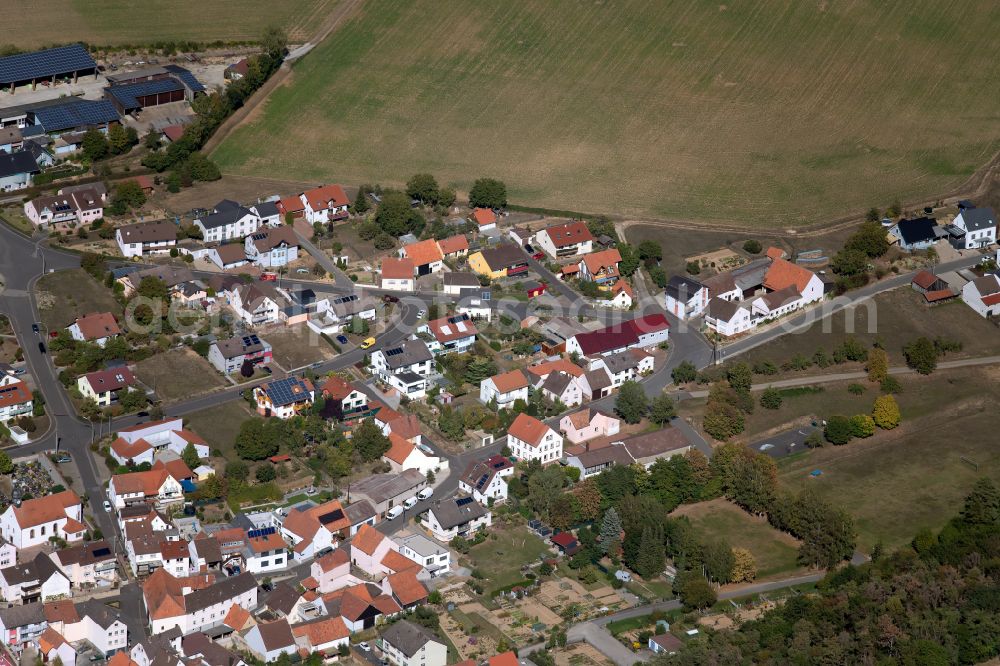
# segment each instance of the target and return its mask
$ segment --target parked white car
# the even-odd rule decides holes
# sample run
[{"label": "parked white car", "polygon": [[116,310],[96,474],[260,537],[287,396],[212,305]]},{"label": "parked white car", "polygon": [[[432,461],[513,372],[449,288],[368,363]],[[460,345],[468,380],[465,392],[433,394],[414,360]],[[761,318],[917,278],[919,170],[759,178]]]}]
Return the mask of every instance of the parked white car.
[{"label": "parked white car", "polygon": [[399,506],[395,506],[388,510],[386,515],[387,519],[391,520],[396,518],[403,514],[403,507]]},{"label": "parked white car", "polygon": [[419,501],[417,497],[411,497],[404,501],[404,507],[408,509],[416,505],[418,501]]},{"label": "parked white car", "polygon": [[423,488],[417,495],[418,500],[426,500],[430,498],[433,494],[433,488]]}]

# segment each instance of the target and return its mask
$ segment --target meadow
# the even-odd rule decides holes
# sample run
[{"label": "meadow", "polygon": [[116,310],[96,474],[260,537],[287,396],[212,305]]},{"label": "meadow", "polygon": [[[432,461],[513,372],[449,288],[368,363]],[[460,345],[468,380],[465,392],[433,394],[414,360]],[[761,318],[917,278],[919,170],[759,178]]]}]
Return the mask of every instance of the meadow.
[{"label": "meadow", "polygon": [[909,3],[760,0],[724,4],[624,0],[615,3],[572,0],[485,2],[477,0],[373,0],[296,66],[290,82],[274,92],[264,107],[213,152],[225,172],[323,181],[402,183],[416,171],[429,171],[462,192],[480,175],[505,179],[513,203],[570,210],[784,228],[817,222],[879,204],[935,195],[960,185],[1000,147],[1000,129],[993,90],[1000,71],[1000,16],[992,0],[966,0],[960,13],[947,0],[918,0]]},{"label": "meadow", "polygon": [[148,44],[159,41],[192,40],[202,42],[256,40],[265,28],[272,25],[284,28],[293,40],[304,40],[311,36],[337,0],[282,0],[278,2],[263,0],[213,0],[209,3],[190,0],[146,0],[126,2],[119,0],[7,0],[4,4],[5,15],[16,16],[16,30],[7,30],[0,38],[0,45],[12,45],[26,50],[54,44],[81,41],[99,45],[128,44]]}]

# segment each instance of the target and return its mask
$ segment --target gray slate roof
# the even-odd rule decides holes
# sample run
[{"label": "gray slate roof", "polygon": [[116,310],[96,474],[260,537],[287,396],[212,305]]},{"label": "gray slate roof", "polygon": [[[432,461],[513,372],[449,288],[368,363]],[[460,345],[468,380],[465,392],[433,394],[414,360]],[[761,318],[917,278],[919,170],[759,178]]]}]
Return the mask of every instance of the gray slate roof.
[{"label": "gray slate roof", "polygon": [[0,608],[0,621],[5,629],[9,630],[15,628],[32,624],[39,624],[45,621],[44,611],[42,602],[34,602],[27,604],[14,606],[7,608]]},{"label": "gray slate roof", "polygon": [[977,208],[966,209],[962,211],[962,217],[965,222],[968,231],[978,231],[993,228],[997,226],[996,217],[993,209],[989,207]]},{"label": "gray slate roof", "polygon": [[8,154],[4,152],[0,152],[0,178],[12,176],[25,173],[38,173],[40,169],[35,159],[29,151],[23,150]]},{"label": "gray slate roof", "polygon": [[[385,357],[387,366],[393,370],[418,363],[432,360],[433,356],[426,344],[421,340],[407,340],[401,345],[391,349],[387,349],[382,352]],[[398,349],[400,353],[393,353]]]},{"label": "gray slate roof", "polygon": [[388,627],[382,634],[382,639],[399,650],[408,657],[413,657],[423,646],[432,641],[441,643],[440,639],[433,635],[428,629],[404,619],[397,622]]},{"label": "gray slate roof", "polygon": [[436,501],[429,510],[433,513],[439,524],[445,529],[449,529],[482,517],[486,515],[487,511],[470,497],[461,495],[449,499]]},{"label": "gray slate roof", "polygon": [[666,295],[671,297],[676,300],[685,302],[701,289],[705,287],[700,282],[683,276],[673,275],[665,288]]},{"label": "gray slate roof", "polygon": [[185,596],[185,610],[190,613],[207,608],[213,605],[247,592],[257,587],[256,578],[250,573],[245,571],[235,576],[226,578],[206,588],[193,591]]}]

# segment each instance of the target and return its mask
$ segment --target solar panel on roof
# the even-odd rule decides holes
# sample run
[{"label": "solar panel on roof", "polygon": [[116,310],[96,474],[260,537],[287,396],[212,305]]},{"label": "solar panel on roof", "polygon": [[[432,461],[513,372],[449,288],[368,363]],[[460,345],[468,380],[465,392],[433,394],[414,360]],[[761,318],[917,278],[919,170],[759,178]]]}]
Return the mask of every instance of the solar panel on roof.
[{"label": "solar panel on roof", "polygon": [[266,527],[264,528],[256,529],[248,531],[247,535],[250,539],[263,537],[268,536],[276,532],[276,527]]},{"label": "solar panel on roof", "polygon": [[4,84],[54,76],[70,74],[81,71],[96,69],[96,63],[80,43],[0,58],[0,82]]},{"label": "solar panel on roof", "polygon": [[86,100],[73,98],[62,104],[48,106],[36,109],[31,112],[35,116],[35,121],[43,127],[46,132],[54,132],[91,125],[100,125],[110,122],[117,122],[120,118],[118,113],[113,104],[107,100]]},{"label": "solar panel on roof", "polygon": [[102,557],[107,556],[111,554],[110,548],[99,548],[93,552],[93,557]]},{"label": "solar panel on roof", "polygon": [[479,480],[476,485],[477,489],[481,489],[484,484],[489,477],[489,474],[483,474]]},{"label": "solar panel on roof", "polygon": [[184,82],[185,85],[195,93],[204,91],[205,89],[204,85],[188,70],[177,65],[166,65],[165,68]]},{"label": "solar panel on roof", "polygon": [[340,509],[336,509],[336,510],[329,512],[318,517],[320,524],[325,525],[330,523],[335,522],[344,518],[344,512]]},{"label": "solar panel on roof", "polygon": [[464,498],[460,498],[456,500],[456,506],[461,507],[472,503],[472,498],[466,497]]},{"label": "solar panel on roof", "polygon": [[394,348],[384,352],[387,357],[390,357],[398,355],[403,353],[403,352],[402,348]]},{"label": "solar panel on roof", "polygon": [[138,97],[182,90],[184,86],[178,81],[171,78],[165,78],[148,81],[144,81],[132,84],[112,87],[105,89],[126,108],[134,108],[139,106]]}]

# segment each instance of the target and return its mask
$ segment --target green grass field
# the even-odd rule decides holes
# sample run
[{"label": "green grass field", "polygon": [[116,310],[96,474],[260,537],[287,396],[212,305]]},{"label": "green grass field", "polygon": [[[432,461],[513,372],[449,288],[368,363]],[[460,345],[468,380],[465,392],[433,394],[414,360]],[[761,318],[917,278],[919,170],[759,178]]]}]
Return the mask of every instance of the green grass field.
[{"label": "green grass field", "polygon": [[148,44],[163,40],[192,40],[202,42],[256,40],[266,27],[273,25],[283,27],[292,39],[301,40],[311,36],[337,0],[283,0],[276,2],[261,0],[213,0],[209,2],[197,2],[190,0],[147,0],[124,2],[120,0],[6,0],[4,8],[7,15],[17,17],[17,30],[6,30],[0,38],[0,44],[9,44],[25,49],[78,40],[99,45],[126,44]]},{"label": "green grass field", "polygon": [[484,589],[491,590],[525,579],[519,570],[522,565],[533,563],[544,553],[549,552],[544,542],[526,529],[512,529],[510,530],[491,530],[491,536],[482,543],[472,547],[468,556],[470,568],[476,568],[482,571],[485,577]]},{"label": "green grass field", "polygon": [[228,402],[184,416],[185,426],[202,436],[212,449],[219,449],[228,462],[239,459],[234,450],[234,443],[243,422],[256,417],[245,401],[240,400]]},{"label": "green grass field", "polygon": [[296,66],[293,82],[275,92],[252,122],[236,131],[213,154],[226,172],[255,175],[279,173],[290,178],[400,184],[416,171],[429,171],[463,191],[481,174],[505,179],[512,202],[561,209],[743,223],[776,228],[812,222],[877,205],[940,193],[962,182],[1000,147],[1000,128],[992,90],[1000,72],[999,15],[992,0],[968,0],[960,13],[946,0],[886,3],[869,0],[841,3],[780,0],[733,3],[673,3],[644,0],[581,3],[577,0],[483,2],[475,0],[370,0],[356,16]]},{"label": "green grass field", "polygon": [[44,327],[50,331],[64,328],[72,324],[78,316],[96,312],[110,312],[116,316],[121,324],[122,307],[114,297],[111,291],[95,280],[81,268],[48,274],[37,280],[35,292],[41,321]]},{"label": "green grass field", "polygon": [[720,499],[680,507],[672,516],[686,515],[705,540],[724,539],[733,547],[747,548],[754,556],[758,569],[758,578],[766,578],[798,569],[797,559],[798,546],[793,538],[774,529],[762,520],[754,518],[736,506],[725,500]]}]

